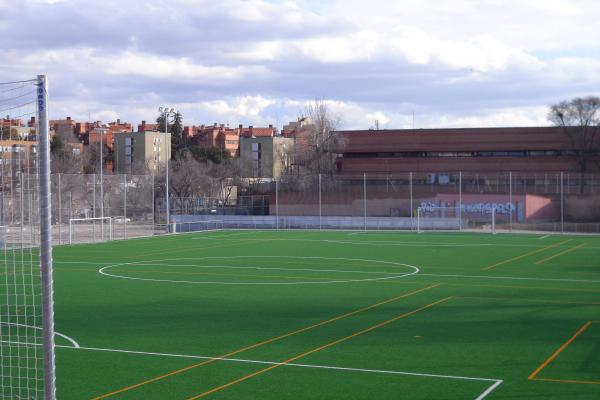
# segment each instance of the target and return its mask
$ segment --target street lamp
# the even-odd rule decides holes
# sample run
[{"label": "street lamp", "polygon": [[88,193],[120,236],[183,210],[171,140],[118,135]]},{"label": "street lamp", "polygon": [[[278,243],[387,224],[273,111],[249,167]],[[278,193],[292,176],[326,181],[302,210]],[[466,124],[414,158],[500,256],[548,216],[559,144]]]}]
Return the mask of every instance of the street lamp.
[{"label": "street lamp", "polygon": [[168,127],[168,118],[170,114],[174,114],[175,112],[174,108],[163,107],[159,107],[159,113],[163,114],[164,120],[164,133],[165,141],[164,145],[166,156],[166,176],[165,174],[166,182],[166,191],[165,195],[166,207],[166,232],[169,233],[170,216],[169,193],[169,161],[170,155],[168,149],[167,143]]}]

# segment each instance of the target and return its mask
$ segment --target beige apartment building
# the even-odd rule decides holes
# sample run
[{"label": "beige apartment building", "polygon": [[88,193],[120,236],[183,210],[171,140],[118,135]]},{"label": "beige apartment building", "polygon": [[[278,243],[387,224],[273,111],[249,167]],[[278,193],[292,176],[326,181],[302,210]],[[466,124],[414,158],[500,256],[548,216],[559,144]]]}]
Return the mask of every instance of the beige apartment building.
[{"label": "beige apartment building", "polygon": [[167,159],[171,157],[171,135],[163,132],[149,131],[143,132],[131,132],[121,133],[114,135],[114,170],[116,173],[139,174],[149,172],[155,172],[160,166],[164,165]]},{"label": "beige apartment building", "polygon": [[241,136],[240,139],[240,157],[244,163],[245,169],[245,175],[249,177],[276,178],[280,176],[286,169],[291,167],[291,151],[294,144],[294,139],[279,136],[245,137]]}]

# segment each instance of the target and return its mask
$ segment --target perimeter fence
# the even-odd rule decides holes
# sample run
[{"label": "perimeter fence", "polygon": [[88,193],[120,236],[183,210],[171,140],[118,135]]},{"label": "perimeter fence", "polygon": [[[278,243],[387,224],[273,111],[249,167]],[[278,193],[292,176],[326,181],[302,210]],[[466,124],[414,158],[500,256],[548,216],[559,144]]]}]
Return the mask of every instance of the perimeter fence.
[{"label": "perimeter fence", "polygon": [[172,211],[172,221],[189,223],[193,221],[219,221],[224,228],[305,229],[417,230],[417,218],[421,216],[422,230],[435,229],[474,231],[497,231],[516,232],[523,231],[557,233],[600,233],[600,174],[548,173],[427,173],[334,175],[330,174],[289,176],[278,179],[249,180],[244,196],[239,196],[234,204],[225,205],[207,201],[205,206],[196,205],[193,212],[187,212],[190,208]]}]

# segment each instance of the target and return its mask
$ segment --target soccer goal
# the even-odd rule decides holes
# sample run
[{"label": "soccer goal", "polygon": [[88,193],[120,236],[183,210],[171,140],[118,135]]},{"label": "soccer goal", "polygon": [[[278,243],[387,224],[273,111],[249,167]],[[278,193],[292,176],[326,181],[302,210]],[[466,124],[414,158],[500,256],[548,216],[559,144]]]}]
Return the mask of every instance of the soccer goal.
[{"label": "soccer goal", "polygon": [[53,319],[51,210],[50,181],[50,150],[48,108],[48,87],[46,77],[41,75],[34,79],[0,83],[0,102],[3,114],[0,120],[0,127],[3,141],[0,147],[0,347],[0,399],[34,399],[55,400],[54,330]]},{"label": "soccer goal", "polygon": [[425,206],[427,207],[418,207],[417,212],[417,232],[422,233],[426,231],[460,231],[462,227],[461,213],[459,207]]},{"label": "soccer goal", "polygon": [[459,231],[486,232],[496,234],[496,229],[497,211],[496,207],[472,209],[474,208],[468,208],[433,206],[427,207],[419,207],[417,211],[417,232],[422,233],[426,231]]},{"label": "soccer goal", "polygon": [[113,240],[113,223],[111,217],[96,217],[92,218],[73,218],[69,220],[69,244],[78,243],[88,243],[108,241]]},{"label": "soccer goal", "polygon": [[223,221],[219,220],[200,220],[202,221],[179,222],[173,222],[171,225],[171,233],[184,233],[191,232],[210,231],[219,230],[223,229]]}]

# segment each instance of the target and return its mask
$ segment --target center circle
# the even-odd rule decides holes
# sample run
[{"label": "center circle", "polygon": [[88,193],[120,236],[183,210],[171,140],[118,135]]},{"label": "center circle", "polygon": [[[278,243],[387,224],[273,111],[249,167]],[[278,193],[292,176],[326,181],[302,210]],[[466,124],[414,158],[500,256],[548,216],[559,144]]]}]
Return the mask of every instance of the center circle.
[{"label": "center circle", "polygon": [[262,256],[250,255],[248,256],[218,256],[195,258],[175,258],[118,263],[102,267],[97,271],[102,275],[121,279],[156,282],[195,284],[238,285],[308,285],[379,281],[397,279],[417,274],[420,269],[414,266],[397,262],[365,259],[321,257],[283,256]]}]

